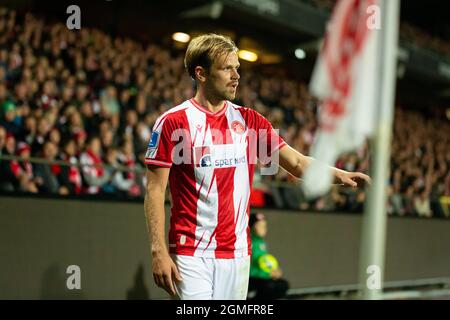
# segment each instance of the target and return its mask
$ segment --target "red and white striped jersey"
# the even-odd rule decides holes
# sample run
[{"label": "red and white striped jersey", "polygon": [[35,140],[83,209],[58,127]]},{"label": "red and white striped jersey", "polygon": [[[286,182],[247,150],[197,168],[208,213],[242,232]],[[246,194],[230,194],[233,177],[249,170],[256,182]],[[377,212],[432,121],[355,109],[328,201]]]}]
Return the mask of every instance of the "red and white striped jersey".
[{"label": "red and white striped jersey", "polygon": [[154,126],[144,163],[164,167],[170,167],[169,184],[172,200],[169,236],[169,251],[176,254],[212,258],[233,258],[251,255],[250,231],[248,226],[249,212],[249,200],[256,157],[262,145],[257,140],[264,141],[268,156],[286,144],[264,117],[252,109],[238,106],[226,100],[220,112],[212,113],[193,99],[190,99],[160,116]]}]

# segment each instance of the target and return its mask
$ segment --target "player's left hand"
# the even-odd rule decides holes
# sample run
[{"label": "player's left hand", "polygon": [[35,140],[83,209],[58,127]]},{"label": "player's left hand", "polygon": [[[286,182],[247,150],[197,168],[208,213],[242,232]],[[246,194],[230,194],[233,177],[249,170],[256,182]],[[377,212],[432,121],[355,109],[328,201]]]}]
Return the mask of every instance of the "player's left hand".
[{"label": "player's left hand", "polygon": [[352,172],[342,171],[337,174],[336,177],[340,182],[346,186],[349,186],[355,188],[361,188],[365,187],[366,184],[370,185],[371,183],[371,179],[368,175],[358,172]]}]

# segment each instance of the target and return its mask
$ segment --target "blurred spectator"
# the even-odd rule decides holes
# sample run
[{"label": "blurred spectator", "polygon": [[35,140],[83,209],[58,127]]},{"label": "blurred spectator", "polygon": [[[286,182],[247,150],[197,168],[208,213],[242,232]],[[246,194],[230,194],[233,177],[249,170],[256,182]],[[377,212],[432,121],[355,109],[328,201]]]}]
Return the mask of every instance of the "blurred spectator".
[{"label": "blurred spectator", "polygon": [[89,194],[98,194],[100,191],[102,186],[109,181],[110,177],[110,173],[102,167],[102,161],[101,144],[100,139],[96,136],[92,136],[88,139],[85,152],[82,153],[80,157],[80,163],[82,166],[82,173],[84,184],[84,191]]},{"label": "blurred spectator", "polygon": [[58,153],[58,147],[54,143],[50,141],[46,141],[43,146],[42,153],[42,158],[50,162],[50,163],[39,163],[35,164],[34,169],[35,174],[36,178],[36,183],[39,189],[39,192],[50,194],[54,194],[67,195],[69,192],[68,188],[60,185],[57,177],[60,172],[60,167],[55,164],[51,164],[51,162],[55,160]]},{"label": "blurred spectator", "polygon": [[432,215],[431,209],[430,207],[429,194],[426,188],[422,187],[424,188],[418,189],[419,193],[418,194],[414,196],[414,209],[416,214],[421,217],[431,217]]},{"label": "blurred spectator", "polygon": [[14,135],[18,134],[20,130],[20,128],[16,120],[16,107],[12,101],[7,101],[3,103],[2,108],[2,118],[4,118],[0,121],[0,125],[4,127],[6,130]]},{"label": "blurred spectator", "polygon": [[146,151],[149,140],[150,140],[151,132],[150,128],[147,126],[145,122],[140,121],[137,125],[136,128],[136,138],[134,141],[136,153],[142,153]]},{"label": "blurred spectator", "polygon": [[37,129],[36,134],[33,141],[31,145],[32,154],[36,155],[40,153],[41,153],[44,144],[48,139],[48,135],[51,128],[48,119],[49,118],[43,117],[38,120],[37,125]]},{"label": "blurred spectator", "polygon": [[60,154],[59,159],[70,163],[70,166],[64,165],[59,166],[58,174],[57,175],[59,183],[61,187],[65,187],[69,192],[71,194],[79,195],[82,191],[82,179],[80,171],[78,167],[78,160],[76,156],[77,150],[75,140],[67,139],[62,141],[62,151]]},{"label": "blurred spectator", "polygon": [[[123,185],[123,182],[121,178],[120,172],[118,172],[119,163],[117,159],[118,157],[118,152],[117,148],[113,147],[106,148],[105,156],[105,160],[107,175],[111,176],[112,178],[102,186],[102,193],[110,195],[119,195],[122,197],[126,194],[122,190],[126,188],[128,184]],[[120,177],[116,176],[120,174]]]},{"label": "blurred spectator", "polygon": [[267,222],[264,215],[262,213],[250,214],[249,225],[251,229],[252,252],[251,259],[249,286],[249,298],[257,300],[262,299],[279,299],[285,297],[286,293],[289,288],[289,284],[286,280],[282,278],[282,272],[278,265],[277,260],[268,251],[266,243],[264,239],[267,233]]},{"label": "blurred spectator", "polygon": [[49,141],[53,142],[57,147],[60,143],[61,139],[61,135],[59,130],[55,127],[54,128],[50,130],[48,137]]},{"label": "blurred spectator", "polygon": [[3,149],[5,145],[6,139],[6,135],[7,133],[4,127],[0,126],[0,156],[2,155]]},{"label": "blurred spectator", "polygon": [[110,182],[103,186],[103,191],[106,193],[115,193],[124,197],[135,197],[140,196],[140,189],[136,183],[135,174],[133,171],[126,171],[118,170],[119,166],[125,169],[133,169],[135,164],[131,161],[128,161],[126,156],[123,150],[129,148],[130,142],[127,142],[122,146],[120,151],[113,147],[108,149],[106,156],[106,162],[109,166],[105,169],[109,172],[109,174],[112,178]]},{"label": "blurred spectator", "polygon": [[18,166],[15,170],[19,171],[19,175],[24,175],[27,182],[27,189],[36,190],[37,190],[35,186],[34,179],[33,167],[29,160],[30,156],[31,149],[28,144],[27,145],[25,142],[21,142],[17,144],[17,155],[22,158],[24,159],[20,161],[18,161]]},{"label": "blurred spectator", "polygon": [[85,148],[85,144],[87,139],[87,135],[85,131],[84,132],[83,130],[78,132],[73,135],[74,139],[75,143],[76,141],[77,150],[82,150]]},{"label": "blurred spectator", "polygon": [[[27,162],[25,164],[21,164],[18,160],[0,160],[0,187],[2,191],[7,191],[11,192],[18,191],[37,193],[38,191],[34,182],[33,179],[32,169]],[[5,146],[2,155],[9,156],[16,156],[16,142],[14,136],[10,133],[6,134]],[[23,155],[25,158],[29,157],[29,153],[24,152],[26,148],[21,147],[19,155]]]},{"label": "blurred spectator", "polygon": [[20,135],[19,136],[21,141],[23,141],[31,145],[35,139],[37,132],[37,124],[36,120],[37,119],[32,116],[27,116],[24,121],[23,128]]},{"label": "blurred spectator", "polygon": [[119,102],[117,98],[117,91],[115,87],[111,85],[101,92],[101,100],[102,110],[107,118],[109,116],[114,117],[118,117],[120,112],[120,106]]},{"label": "blurred spectator", "polygon": [[123,171],[116,174],[118,178],[122,183],[121,187],[117,184],[118,189],[122,191],[127,191],[129,196],[136,197],[140,195],[140,189],[136,182],[136,175],[134,171],[136,164],[134,152],[133,148],[133,144],[130,139],[126,139],[122,144],[120,152],[118,155],[118,161],[121,165],[130,170],[131,171]]}]

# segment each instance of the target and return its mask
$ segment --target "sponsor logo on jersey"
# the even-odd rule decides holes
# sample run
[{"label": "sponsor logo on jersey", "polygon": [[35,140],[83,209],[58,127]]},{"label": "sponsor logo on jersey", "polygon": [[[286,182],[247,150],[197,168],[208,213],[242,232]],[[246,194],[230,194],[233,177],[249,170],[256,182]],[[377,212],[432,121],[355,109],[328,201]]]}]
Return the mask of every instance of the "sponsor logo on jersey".
[{"label": "sponsor logo on jersey", "polygon": [[234,167],[241,164],[245,164],[246,162],[246,156],[242,156],[240,157],[227,158],[219,159],[215,159],[214,163],[214,167],[217,168],[230,167]]},{"label": "sponsor logo on jersey", "polygon": [[235,167],[239,165],[247,164],[247,158],[245,154],[245,148],[238,152],[238,148],[236,148],[232,145],[215,145],[213,146],[200,146],[194,147],[194,162],[196,167],[203,167],[224,168]]},{"label": "sponsor logo on jersey", "polygon": [[156,131],[153,131],[151,134],[150,142],[149,142],[145,157],[148,158],[155,158],[157,149],[159,142],[160,133]]},{"label": "sponsor logo on jersey", "polygon": [[207,154],[209,155],[204,155],[200,160],[200,167],[211,167],[212,164],[211,159],[211,155]]},{"label": "sponsor logo on jersey", "polygon": [[148,147],[149,149],[156,148],[158,147],[159,141],[160,133],[156,131],[153,131],[151,134],[151,138]]},{"label": "sponsor logo on jersey", "polygon": [[198,147],[194,147],[195,165],[197,167],[211,167],[212,164],[211,159],[210,147],[208,146],[200,146]]}]

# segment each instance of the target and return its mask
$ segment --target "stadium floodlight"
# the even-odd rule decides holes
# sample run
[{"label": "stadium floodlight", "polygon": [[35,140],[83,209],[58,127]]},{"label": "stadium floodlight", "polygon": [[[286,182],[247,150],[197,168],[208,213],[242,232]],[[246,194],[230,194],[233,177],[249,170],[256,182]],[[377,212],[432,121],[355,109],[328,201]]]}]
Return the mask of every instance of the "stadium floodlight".
[{"label": "stadium floodlight", "polygon": [[298,47],[295,51],[295,54],[296,58],[301,59],[305,59],[306,57],[306,53],[303,49],[299,48]]},{"label": "stadium floodlight", "polygon": [[239,58],[245,60],[245,61],[254,62],[258,60],[258,55],[254,52],[247,50],[239,50],[238,53]]},{"label": "stadium floodlight", "polygon": [[172,35],[172,39],[175,41],[183,43],[188,43],[190,40],[190,36],[188,34],[181,32],[177,32]]}]

